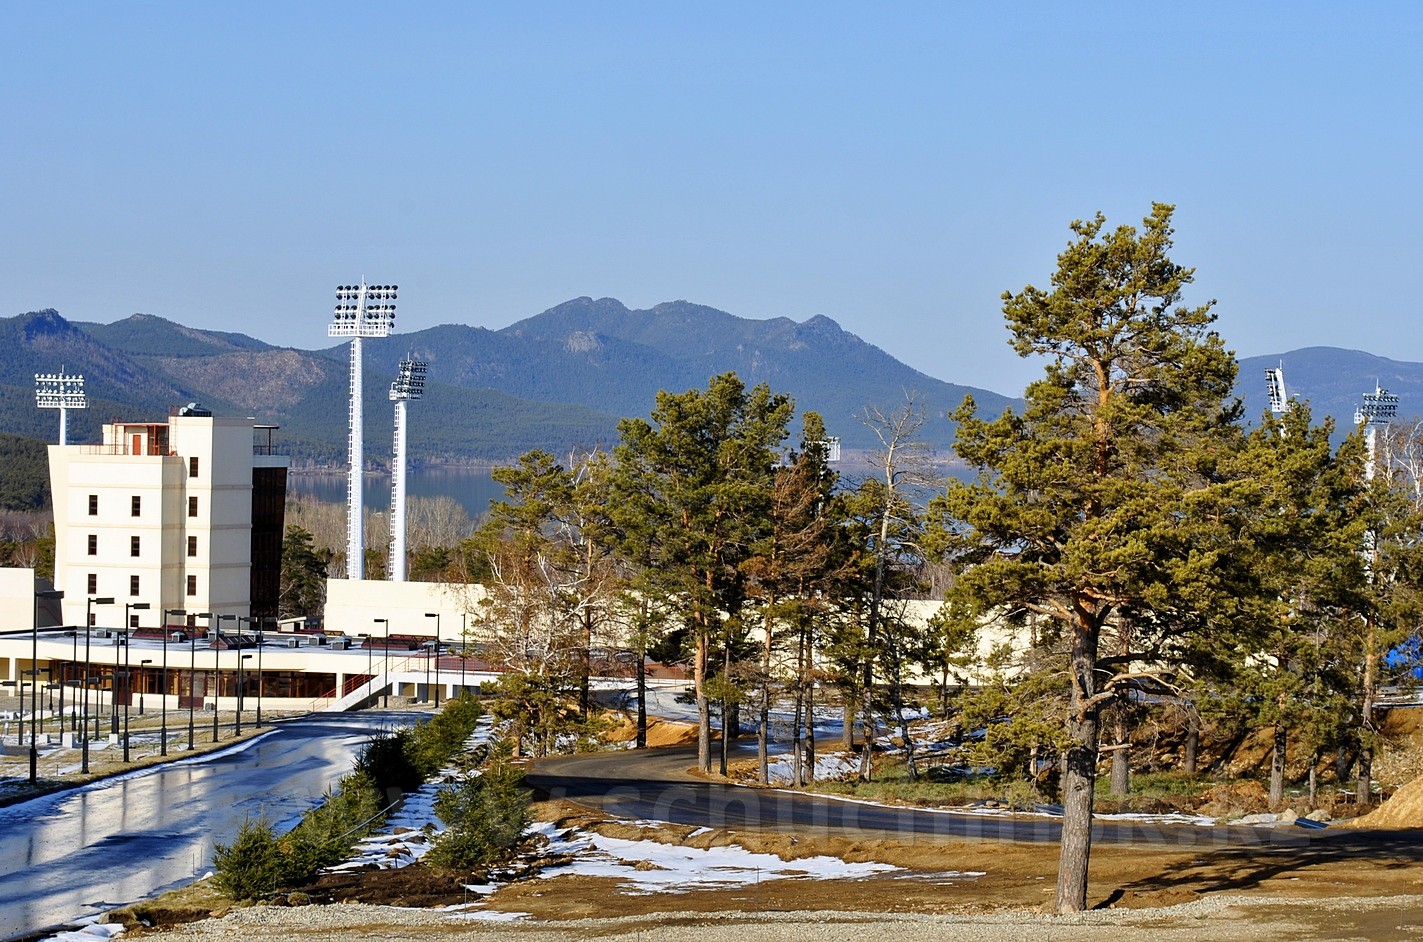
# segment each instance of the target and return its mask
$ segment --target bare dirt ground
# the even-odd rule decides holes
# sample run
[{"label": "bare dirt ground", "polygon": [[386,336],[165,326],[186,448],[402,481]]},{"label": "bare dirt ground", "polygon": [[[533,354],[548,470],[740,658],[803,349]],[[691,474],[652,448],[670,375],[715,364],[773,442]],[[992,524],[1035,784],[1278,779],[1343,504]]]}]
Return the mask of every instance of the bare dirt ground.
[{"label": "bare dirt ground", "polygon": [[[1096,919],[1146,939],[1387,939],[1423,937],[1423,832],[1353,832],[1336,844],[1316,844],[1306,848],[1176,850],[1158,847],[1100,847],[1093,852],[1091,903],[1098,911],[1084,918],[1046,917],[1041,911],[1051,892],[1056,869],[1056,845],[950,840],[905,844],[896,841],[809,837],[749,830],[713,831],[676,826],[653,828],[598,818],[575,804],[543,802],[536,817],[617,837],[651,839],[699,847],[733,844],[791,859],[820,855],[894,864],[903,870],[856,880],[780,880],[734,889],[708,889],[677,893],[638,893],[624,890],[617,879],[580,876],[531,878],[543,862],[535,855],[518,878],[491,897],[485,911],[521,919],[517,924],[471,924],[434,908],[463,906],[474,898],[463,886],[473,875],[434,873],[422,867],[327,876],[304,891],[311,902],[336,905],[262,906],[259,915],[202,895],[164,913],[156,904],[138,913],[147,923],[170,924],[208,912],[216,915],[163,933],[163,942],[228,939],[248,923],[253,938],[305,940],[347,931],[374,942],[412,938],[734,938],[739,942],[757,938],[858,938],[868,931],[912,931],[920,938],[1020,939],[1025,926],[1046,939],[1100,937]],[[706,925],[721,925],[726,934],[703,936]],[[983,871],[982,877],[950,876],[946,871]]]},{"label": "bare dirt ground", "polygon": [[[618,879],[573,875],[537,877],[540,869],[555,862],[532,853],[482,908],[486,918],[504,915],[510,922],[472,922],[448,911],[475,900],[464,884],[483,881],[485,874],[437,874],[423,867],[326,876],[291,900],[325,905],[270,905],[236,909],[200,886],[134,910],[133,931],[143,933],[139,920],[165,929],[161,942],[229,942],[235,934],[263,940],[310,940],[350,934],[375,942],[415,939],[693,939],[699,942],[822,939],[853,940],[884,933],[921,939],[1040,940],[1077,940],[1129,932],[1136,938],[1172,940],[1423,939],[1423,785],[1404,789],[1363,828],[1331,828],[1326,837],[1292,846],[1239,848],[1099,845],[1092,852],[1090,914],[1056,918],[1043,913],[1056,877],[1057,845],[938,838],[911,843],[755,830],[711,830],[669,825],[653,828],[604,818],[574,803],[545,801],[535,807],[536,819],[624,838],[651,839],[701,848],[730,844],[788,859],[827,855],[853,862],[883,862],[903,869],[856,880],[783,879],[737,888],[648,893],[628,890]],[[684,742],[686,731],[669,722],[654,729],[653,744]],[[950,875],[950,871],[982,871],[981,877]]]}]

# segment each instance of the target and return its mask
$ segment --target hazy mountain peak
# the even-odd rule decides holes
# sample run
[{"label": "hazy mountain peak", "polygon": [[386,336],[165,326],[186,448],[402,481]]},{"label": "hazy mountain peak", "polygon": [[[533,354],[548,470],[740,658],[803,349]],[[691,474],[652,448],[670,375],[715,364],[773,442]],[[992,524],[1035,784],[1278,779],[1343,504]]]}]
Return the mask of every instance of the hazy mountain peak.
[{"label": "hazy mountain peak", "polygon": [[37,337],[58,335],[70,332],[78,333],[78,329],[60,315],[55,309],[48,308],[38,311],[30,312],[19,317],[23,336],[26,341],[32,341]]}]

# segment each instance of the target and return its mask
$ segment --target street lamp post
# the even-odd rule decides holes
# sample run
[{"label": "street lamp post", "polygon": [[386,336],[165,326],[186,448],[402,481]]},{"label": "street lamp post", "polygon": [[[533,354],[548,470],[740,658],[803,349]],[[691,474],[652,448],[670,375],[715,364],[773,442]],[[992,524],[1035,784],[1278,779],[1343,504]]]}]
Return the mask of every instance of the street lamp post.
[{"label": "street lamp post", "polygon": [[[140,700],[138,713],[141,717],[145,715],[145,705],[146,683],[140,683]],[[153,659],[141,659],[140,664],[140,675],[145,676],[143,670],[144,666],[153,663]]]},{"label": "street lamp post", "polygon": [[[195,722],[194,718],[195,702],[195,688],[196,674],[195,665],[196,633],[195,628],[189,628],[190,642],[189,708],[188,739],[188,751],[194,750]],[[209,632],[211,630],[212,618],[211,612],[195,613],[193,617],[202,617],[207,620]]]},{"label": "street lamp post", "polygon": [[[91,597],[86,600],[86,614],[85,633],[86,637],[85,654],[85,669],[83,691],[83,715],[87,721],[90,663],[90,648],[91,626],[93,618],[92,610],[94,605],[113,605],[115,600],[111,597]],[[89,773],[89,736],[86,722],[82,735],[81,762],[81,772],[85,774]]]},{"label": "street lamp post", "polygon": [[259,619],[256,635],[257,645],[257,701],[256,724],[259,729],[262,725],[262,698],[263,688],[262,665],[262,654],[264,643],[264,634],[262,628],[265,619],[265,615]]},{"label": "street lamp post", "polygon": [[[34,786],[37,782],[37,766],[38,762],[36,718],[37,714],[36,691],[39,673],[37,649],[39,611],[41,599],[62,599],[64,594],[62,590],[44,590],[36,593],[34,620],[32,628],[32,661],[33,681],[31,700],[31,734],[29,756],[29,783]],[[53,676],[51,671],[50,681],[53,682]]]},{"label": "street lamp post", "polygon": [[384,682],[383,691],[383,709],[388,707],[389,673],[389,620],[386,618],[374,618],[373,623],[383,623],[385,627],[385,642],[383,656],[383,678]]},{"label": "street lamp post", "polygon": [[[254,636],[257,648],[256,658],[257,662],[257,678],[256,682],[257,694],[256,727],[260,728],[262,724],[261,709],[262,685],[262,666],[261,668],[263,637],[261,626],[265,619],[261,616],[247,617],[239,616],[239,623],[246,621],[254,631]],[[240,709],[245,687],[245,683],[239,682],[239,709]],[[242,660],[252,659],[250,655],[242,657]],[[239,663],[239,672],[242,667]]]},{"label": "street lamp post", "polygon": [[161,736],[160,755],[167,756],[168,734],[166,722],[166,708],[167,692],[169,688],[168,679],[168,647],[171,630],[166,616],[175,615],[186,618],[186,610],[166,610],[163,628],[162,692],[163,696],[161,703],[162,718],[161,723]]},{"label": "street lamp post", "polygon": [[235,724],[235,737],[241,737],[241,714],[244,696],[244,684],[243,661],[253,659],[253,655],[241,655],[241,641],[239,636],[239,650],[237,705],[237,718]]},{"label": "street lamp post", "polygon": [[[130,667],[130,655],[133,623],[130,615],[131,611],[150,609],[150,604],[146,602],[125,603],[125,612],[124,627],[122,636],[124,647],[124,686],[125,698],[123,723],[124,763],[130,762],[129,724],[132,695],[132,675]],[[116,687],[110,697],[113,701]]]},{"label": "street lamp post", "polygon": [[219,715],[220,711],[218,707],[220,694],[220,661],[223,639],[221,628],[221,622],[225,619],[236,620],[237,616],[218,614],[217,619],[218,624],[216,638],[214,645],[214,688],[213,737],[212,741],[216,744],[219,740]]},{"label": "street lamp post", "polygon": [[467,690],[466,678],[466,664],[468,637],[467,620],[468,616],[468,612],[461,612],[462,625],[461,630],[460,660],[461,664],[461,695]]},{"label": "street lamp post", "polygon": [[[439,612],[425,613],[425,617],[429,618],[433,617],[436,621],[436,627],[434,649],[434,656],[438,659],[440,644],[439,644],[441,625],[441,617]],[[435,681],[436,687],[434,695],[434,703],[437,708],[439,705],[439,664],[437,659],[435,667]],[[429,665],[427,659],[427,694],[429,686],[428,673]]]},{"label": "street lamp post", "polygon": [[[64,679],[67,686],[69,682],[69,674],[73,667],[77,667],[78,663],[77,648],[77,643],[78,633],[76,628],[72,635],[72,647],[71,670],[66,670]],[[78,703],[71,703],[71,721],[70,726],[71,732],[77,732],[78,728],[77,723],[77,712],[75,709]],[[61,690],[61,714],[63,714],[63,693]],[[77,682],[74,686],[78,686]]]},{"label": "street lamp post", "polygon": [[[109,676],[110,710],[111,714],[109,735],[116,738],[120,731],[120,725],[117,698],[118,691],[119,671],[118,647],[125,642],[124,634],[120,632],[115,635],[114,664],[110,667]],[[101,695],[96,687],[96,697]],[[96,710],[101,708],[101,704],[96,704]],[[96,723],[96,738],[98,733],[97,721]]]},{"label": "street lamp post", "polygon": [[130,705],[132,685],[132,676],[128,656],[128,646],[126,637],[125,642],[125,660],[123,678],[126,697],[124,707],[122,735],[123,735],[123,761],[127,764],[130,760],[130,747],[129,742],[130,724]]}]

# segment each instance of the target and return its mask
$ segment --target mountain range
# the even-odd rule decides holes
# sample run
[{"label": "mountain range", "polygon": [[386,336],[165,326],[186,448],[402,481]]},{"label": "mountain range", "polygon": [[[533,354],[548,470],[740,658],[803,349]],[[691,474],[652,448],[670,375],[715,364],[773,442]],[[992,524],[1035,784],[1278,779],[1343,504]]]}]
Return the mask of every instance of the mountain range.
[{"label": "mountain range", "polygon": [[[912,369],[823,315],[798,323],[786,318],[751,320],[684,300],[633,311],[616,300],[579,297],[497,331],[456,323],[364,342],[365,453],[376,466],[389,459],[379,444],[392,434],[388,389],[401,358],[411,354],[430,363],[425,398],[408,409],[411,459],[426,463],[502,462],[536,446],[557,452],[614,443],[619,418],[650,414],[657,391],[704,388],[709,376],[728,371],[794,397],[798,410],[816,410],[848,450],[871,448],[875,440],[856,416],[869,404],[892,410],[911,391],[929,419],[922,434],[940,454],[947,454],[953,431],[946,414],[972,393],[983,414],[995,414],[1022,401],[1000,393],[946,382]],[[278,347],[244,334],[197,329],[142,313],[108,324],[68,321],[54,310],[43,310],[0,320],[0,430],[52,442],[56,433],[54,412],[34,408],[33,377],[36,372],[84,374],[90,407],[69,413],[70,441],[95,441],[104,420],[161,418],[176,406],[196,401],[220,415],[249,415],[279,424],[296,463],[340,466],[345,457],[349,343],[313,350]],[[1241,360],[1237,392],[1245,401],[1247,418],[1254,419],[1265,409],[1264,369],[1283,365],[1290,394],[1312,401],[1316,416],[1331,415],[1347,430],[1362,394],[1378,384],[1401,396],[1403,415],[1419,411],[1408,403],[1423,403],[1423,364],[1396,361],[1359,351],[1315,347]]]},{"label": "mountain range", "polygon": [[[950,383],[919,373],[821,315],[799,324],[786,318],[752,320],[681,300],[635,311],[612,299],[578,298],[497,331],[455,323],[364,342],[365,455],[380,464],[392,425],[387,391],[401,359],[411,354],[430,363],[424,399],[408,409],[411,458],[425,462],[506,461],[535,446],[555,451],[614,443],[619,418],[649,415],[658,390],[704,388],[710,376],[728,371],[794,397],[798,411],[816,410],[848,449],[871,447],[873,434],[855,417],[868,403],[892,410],[911,391],[929,419],[924,434],[938,449],[946,449],[953,432],[945,414],[971,393],[985,410],[996,413],[1017,401],[999,393]],[[345,456],[349,343],[311,351],[277,347],[243,334],[196,329],[141,313],[110,324],[70,322],[51,309],[0,320],[0,417],[7,432],[53,441],[55,414],[33,407],[33,374],[61,370],[85,376],[90,409],[69,412],[70,441],[96,441],[103,420],[166,416],[171,408],[195,401],[221,415],[250,415],[279,424],[297,462],[339,465]]]}]

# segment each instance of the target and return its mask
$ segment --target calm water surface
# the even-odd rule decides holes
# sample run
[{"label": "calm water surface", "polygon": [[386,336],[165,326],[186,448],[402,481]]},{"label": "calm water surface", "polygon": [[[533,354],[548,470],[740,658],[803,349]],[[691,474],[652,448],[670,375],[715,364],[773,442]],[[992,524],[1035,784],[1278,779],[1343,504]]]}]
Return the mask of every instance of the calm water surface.
[{"label": "calm water surface", "polygon": [[[505,499],[504,487],[493,481],[490,468],[416,468],[407,473],[407,495],[431,498],[448,495],[461,505],[473,520],[487,513],[489,501]],[[344,505],[346,500],[347,478],[345,472],[318,472],[296,471],[288,476],[288,493]],[[391,495],[391,478],[389,474],[368,474],[363,476],[363,504],[369,510],[389,510]]]}]

